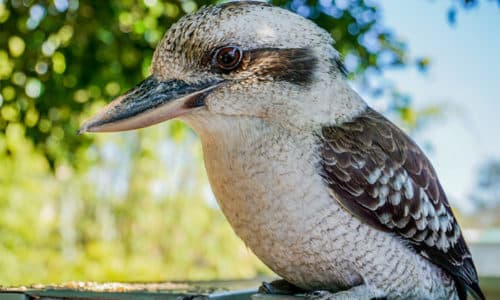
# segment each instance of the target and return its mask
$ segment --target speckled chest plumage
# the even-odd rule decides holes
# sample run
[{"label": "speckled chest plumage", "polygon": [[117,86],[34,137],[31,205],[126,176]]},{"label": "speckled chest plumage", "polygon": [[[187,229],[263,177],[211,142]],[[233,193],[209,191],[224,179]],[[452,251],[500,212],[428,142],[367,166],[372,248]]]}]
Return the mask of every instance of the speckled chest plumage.
[{"label": "speckled chest plumage", "polygon": [[213,191],[225,215],[237,234],[265,264],[285,279],[301,287],[309,289],[343,289],[365,283],[389,292],[389,298],[438,299],[449,299],[452,285],[441,270],[416,254],[399,239],[391,234],[379,231],[361,222],[346,211],[333,198],[316,169],[316,135],[267,127],[264,121],[249,120],[238,123],[236,127],[222,121],[216,126],[211,122],[211,131],[206,131],[207,126],[198,123],[195,127],[202,138],[206,168]]}]

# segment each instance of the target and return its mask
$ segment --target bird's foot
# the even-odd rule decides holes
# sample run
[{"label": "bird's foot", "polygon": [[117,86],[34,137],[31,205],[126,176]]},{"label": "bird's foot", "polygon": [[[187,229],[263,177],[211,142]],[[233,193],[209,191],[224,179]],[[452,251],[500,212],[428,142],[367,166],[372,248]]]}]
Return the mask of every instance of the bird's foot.
[{"label": "bird's foot", "polygon": [[271,282],[262,282],[262,285],[259,287],[258,292],[262,294],[269,294],[286,295],[304,294],[306,291],[292,284],[285,280],[281,279],[277,280],[275,280]]},{"label": "bird's foot", "polygon": [[308,300],[381,300],[385,299],[385,294],[380,290],[365,284],[353,287],[349,290],[334,292],[325,290],[321,290],[312,292],[308,292],[282,279],[269,282],[263,282],[258,290],[259,294],[252,295],[252,300],[280,300],[297,299],[305,297]]},{"label": "bird's foot", "polygon": [[322,291],[316,291],[306,294],[306,299],[309,300],[372,300],[379,299],[377,300],[385,299],[384,293],[377,289],[366,285],[359,285],[361,286],[356,286],[348,290],[337,292],[333,292],[321,290]]}]

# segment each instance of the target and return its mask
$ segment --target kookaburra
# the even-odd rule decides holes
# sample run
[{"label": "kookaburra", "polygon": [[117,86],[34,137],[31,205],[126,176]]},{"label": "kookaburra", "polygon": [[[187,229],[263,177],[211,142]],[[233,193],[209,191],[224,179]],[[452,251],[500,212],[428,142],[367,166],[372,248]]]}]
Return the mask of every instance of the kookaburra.
[{"label": "kookaburra", "polygon": [[[477,299],[484,299],[470,253],[433,168],[423,152],[403,131],[370,107],[348,84],[343,65],[328,33],[310,21],[289,11],[260,2],[234,2],[205,8],[181,19],[169,29],[155,51],[150,76],[110,104],[81,127],[80,132],[107,132],[137,129],[175,118],[186,122],[200,137],[210,184],[222,210],[235,232],[260,259],[291,286],[307,291],[320,291],[309,296],[331,299],[364,299],[384,297],[388,299],[466,299],[468,293]],[[275,291],[272,283],[264,286],[263,291]]]}]

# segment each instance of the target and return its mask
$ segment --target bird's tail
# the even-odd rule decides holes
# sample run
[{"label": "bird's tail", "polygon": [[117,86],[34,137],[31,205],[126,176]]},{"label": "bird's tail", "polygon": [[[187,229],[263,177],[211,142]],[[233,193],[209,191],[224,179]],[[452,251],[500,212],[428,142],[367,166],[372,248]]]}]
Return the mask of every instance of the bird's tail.
[{"label": "bird's tail", "polygon": [[484,300],[486,299],[480,288],[478,283],[476,282],[470,285],[467,285],[467,289],[468,291],[472,296],[475,300]]}]

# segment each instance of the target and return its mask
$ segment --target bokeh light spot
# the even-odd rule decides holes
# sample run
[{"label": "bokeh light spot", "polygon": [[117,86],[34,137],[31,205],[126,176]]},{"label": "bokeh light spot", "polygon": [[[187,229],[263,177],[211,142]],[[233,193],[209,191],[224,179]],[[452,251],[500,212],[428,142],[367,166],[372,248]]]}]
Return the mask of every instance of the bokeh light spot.
[{"label": "bokeh light spot", "polygon": [[2,89],[2,95],[5,101],[10,101],[14,99],[16,94],[15,88],[11,86],[7,86]]},{"label": "bokeh light spot", "polygon": [[358,68],[360,63],[359,58],[358,56],[351,52],[352,53],[349,53],[345,56],[344,61],[346,67],[349,72],[353,72],[354,71]]},{"label": "bokeh light spot", "polygon": [[0,50],[0,80],[9,78],[13,70],[14,65],[12,61],[10,61],[9,57],[7,53],[7,52]]},{"label": "bokeh light spot", "polygon": [[41,95],[42,91],[42,84],[38,79],[34,78],[30,78],[27,82],[25,87],[25,91],[26,95],[32,98],[37,98]]},{"label": "bokeh light spot", "polygon": [[66,181],[71,178],[73,174],[73,170],[72,169],[69,165],[65,164],[60,164],[56,169],[56,173],[55,171],[56,177],[57,179],[61,181]]},{"label": "bokeh light spot", "polygon": [[170,3],[166,3],[165,6],[165,12],[168,17],[172,18],[176,18],[179,14],[179,9],[177,5]]},{"label": "bokeh light spot", "polygon": [[23,39],[17,36],[13,36],[9,38],[8,43],[9,50],[12,56],[14,57],[18,57],[22,55],[24,53],[25,49],[25,43]]},{"label": "bokeh light spot", "polygon": [[48,70],[48,65],[47,63],[43,61],[39,61],[35,66],[35,71],[40,75],[41,75],[45,74]]},{"label": "bokeh light spot", "polygon": [[302,5],[298,7],[297,12],[300,15],[307,18],[308,17],[310,16],[311,12],[311,10],[309,6],[305,5]]},{"label": "bokeh light spot", "polygon": [[144,4],[148,7],[152,7],[156,5],[157,4],[157,0],[144,0]]},{"label": "bokeh light spot", "polygon": [[147,30],[144,35],[145,38],[148,43],[153,46],[157,44],[161,38],[162,36],[161,32],[157,30]]},{"label": "bokeh light spot", "polygon": [[5,131],[5,134],[8,146],[11,150],[16,149],[18,145],[20,140],[21,140],[25,133],[25,130],[21,124],[15,123],[10,123],[7,127]]},{"label": "bokeh light spot", "polygon": [[30,9],[30,18],[34,19],[36,21],[40,21],[44,18],[45,14],[45,9],[42,5],[38,4],[34,4]]},{"label": "bokeh light spot", "polygon": [[340,9],[344,10],[348,8],[351,4],[354,1],[350,0],[336,0],[335,3],[336,6]]},{"label": "bokeh light spot", "polygon": [[45,7],[39,4],[34,4],[30,9],[30,16],[27,21],[27,27],[32,30],[36,28],[39,24],[41,20],[45,17],[46,13],[46,11]]},{"label": "bokeh light spot", "polygon": [[42,45],[42,53],[46,56],[52,56],[56,49],[56,44],[49,40],[47,41],[45,41]]},{"label": "bokeh light spot", "polygon": [[94,85],[93,85],[88,88],[88,92],[90,96],[90,97],[95,98],[99,98],[101,95],[101,90],[98,86]]},{"label": "bokeh light spot", "polygon": [[52,125],[50,121],[46,119],[41,119],[38,125],[39,130],[44,133],[46,133],[51,130]]},{"label": "bokeh light spot", "polygon": [[53,54],[57,49],[60,45],[61,40],[60,39],[58,35],[51,35],[42,45],[42,53],[46,56],[52,56]]},{"label": "bokeh light spot", "polygon": [[65,56],[61,53],[60,52],[56,52],[52,57],[53,71],[59,74],[61,74],[65,72],[66,66]]},{"label": "bokeh light spot", "polygon": [[26,126],[31,127],[35,126],[37,123],[39,119],[39,114],[37,110],[33,107],[27,110],[25,117],[25,122]]},{"label": "bokeh light spot", "polygon": [[132,14],[128,12],[121,12],[119,16],[119,26],[121,31],[124,32],[130,32],[134,21]]},{"label": "bokeh light spot", "polygon": [[73,36],[74,32],[73,26],[69,25],[65,25],[61,27],[58,33],[58,36],[61,42],[61,44],[66,45],[68,44]]},{"label": "bokeh light spot", "polygon": [[197,4],[193,1],[185,1],[184,3],[183,1],[181,5],[184,12],[189,13],[191,13],[197,9]]},{"label": "bokeh light spot", "polygon": [[53,127],[52,132],[52,136],[57,140],[62,140],[64,137],[64,130],[59,126],[55,126],[57,127]]},{"label": "bokeh light spot", "polygon": [[27,77],[26,76],[23,72],[15,72],[12,76],[12,82],[15,84],[19,86],[24,86],[24,85],[26,82]]},{"label": "bokeh light spot", "polygon": [[5,22],[9,19],[10,14],[10,10],[7,9],[4,3],[0,3],[0,23],[4,23]]},{"label": "bokeh light spot", "polygon": [[78,9],[79,5],[79,0],[69,0],[68,5],[69,10],[72,11],[76,11]]},{"label": "bokeh light spot", "polygon": [[89,96],[88,92],[84,89],[78,89],[74,94],[74,100],[79,103],[84,103],[88,101],[89,100]]},{"label": "bokeh light spot", "polygon": [[63,12],[67,10],[69,5],[67,0],[54,0],[54,5],[59,12]]},{"label": "bokeh light spot", "polygon": [[6,105],[2,107],[1,112],[1,117],[5,120],[10,122],[14,122],[17,121],[18,117],[18,111],[14,106],[10,105]]},{"label": "bokeh light spot", "polygon": [[105,86],[105,90],[108,95],[112,96],[116,96],[120,91],[120,85],[116,82],[110,82]]}]

